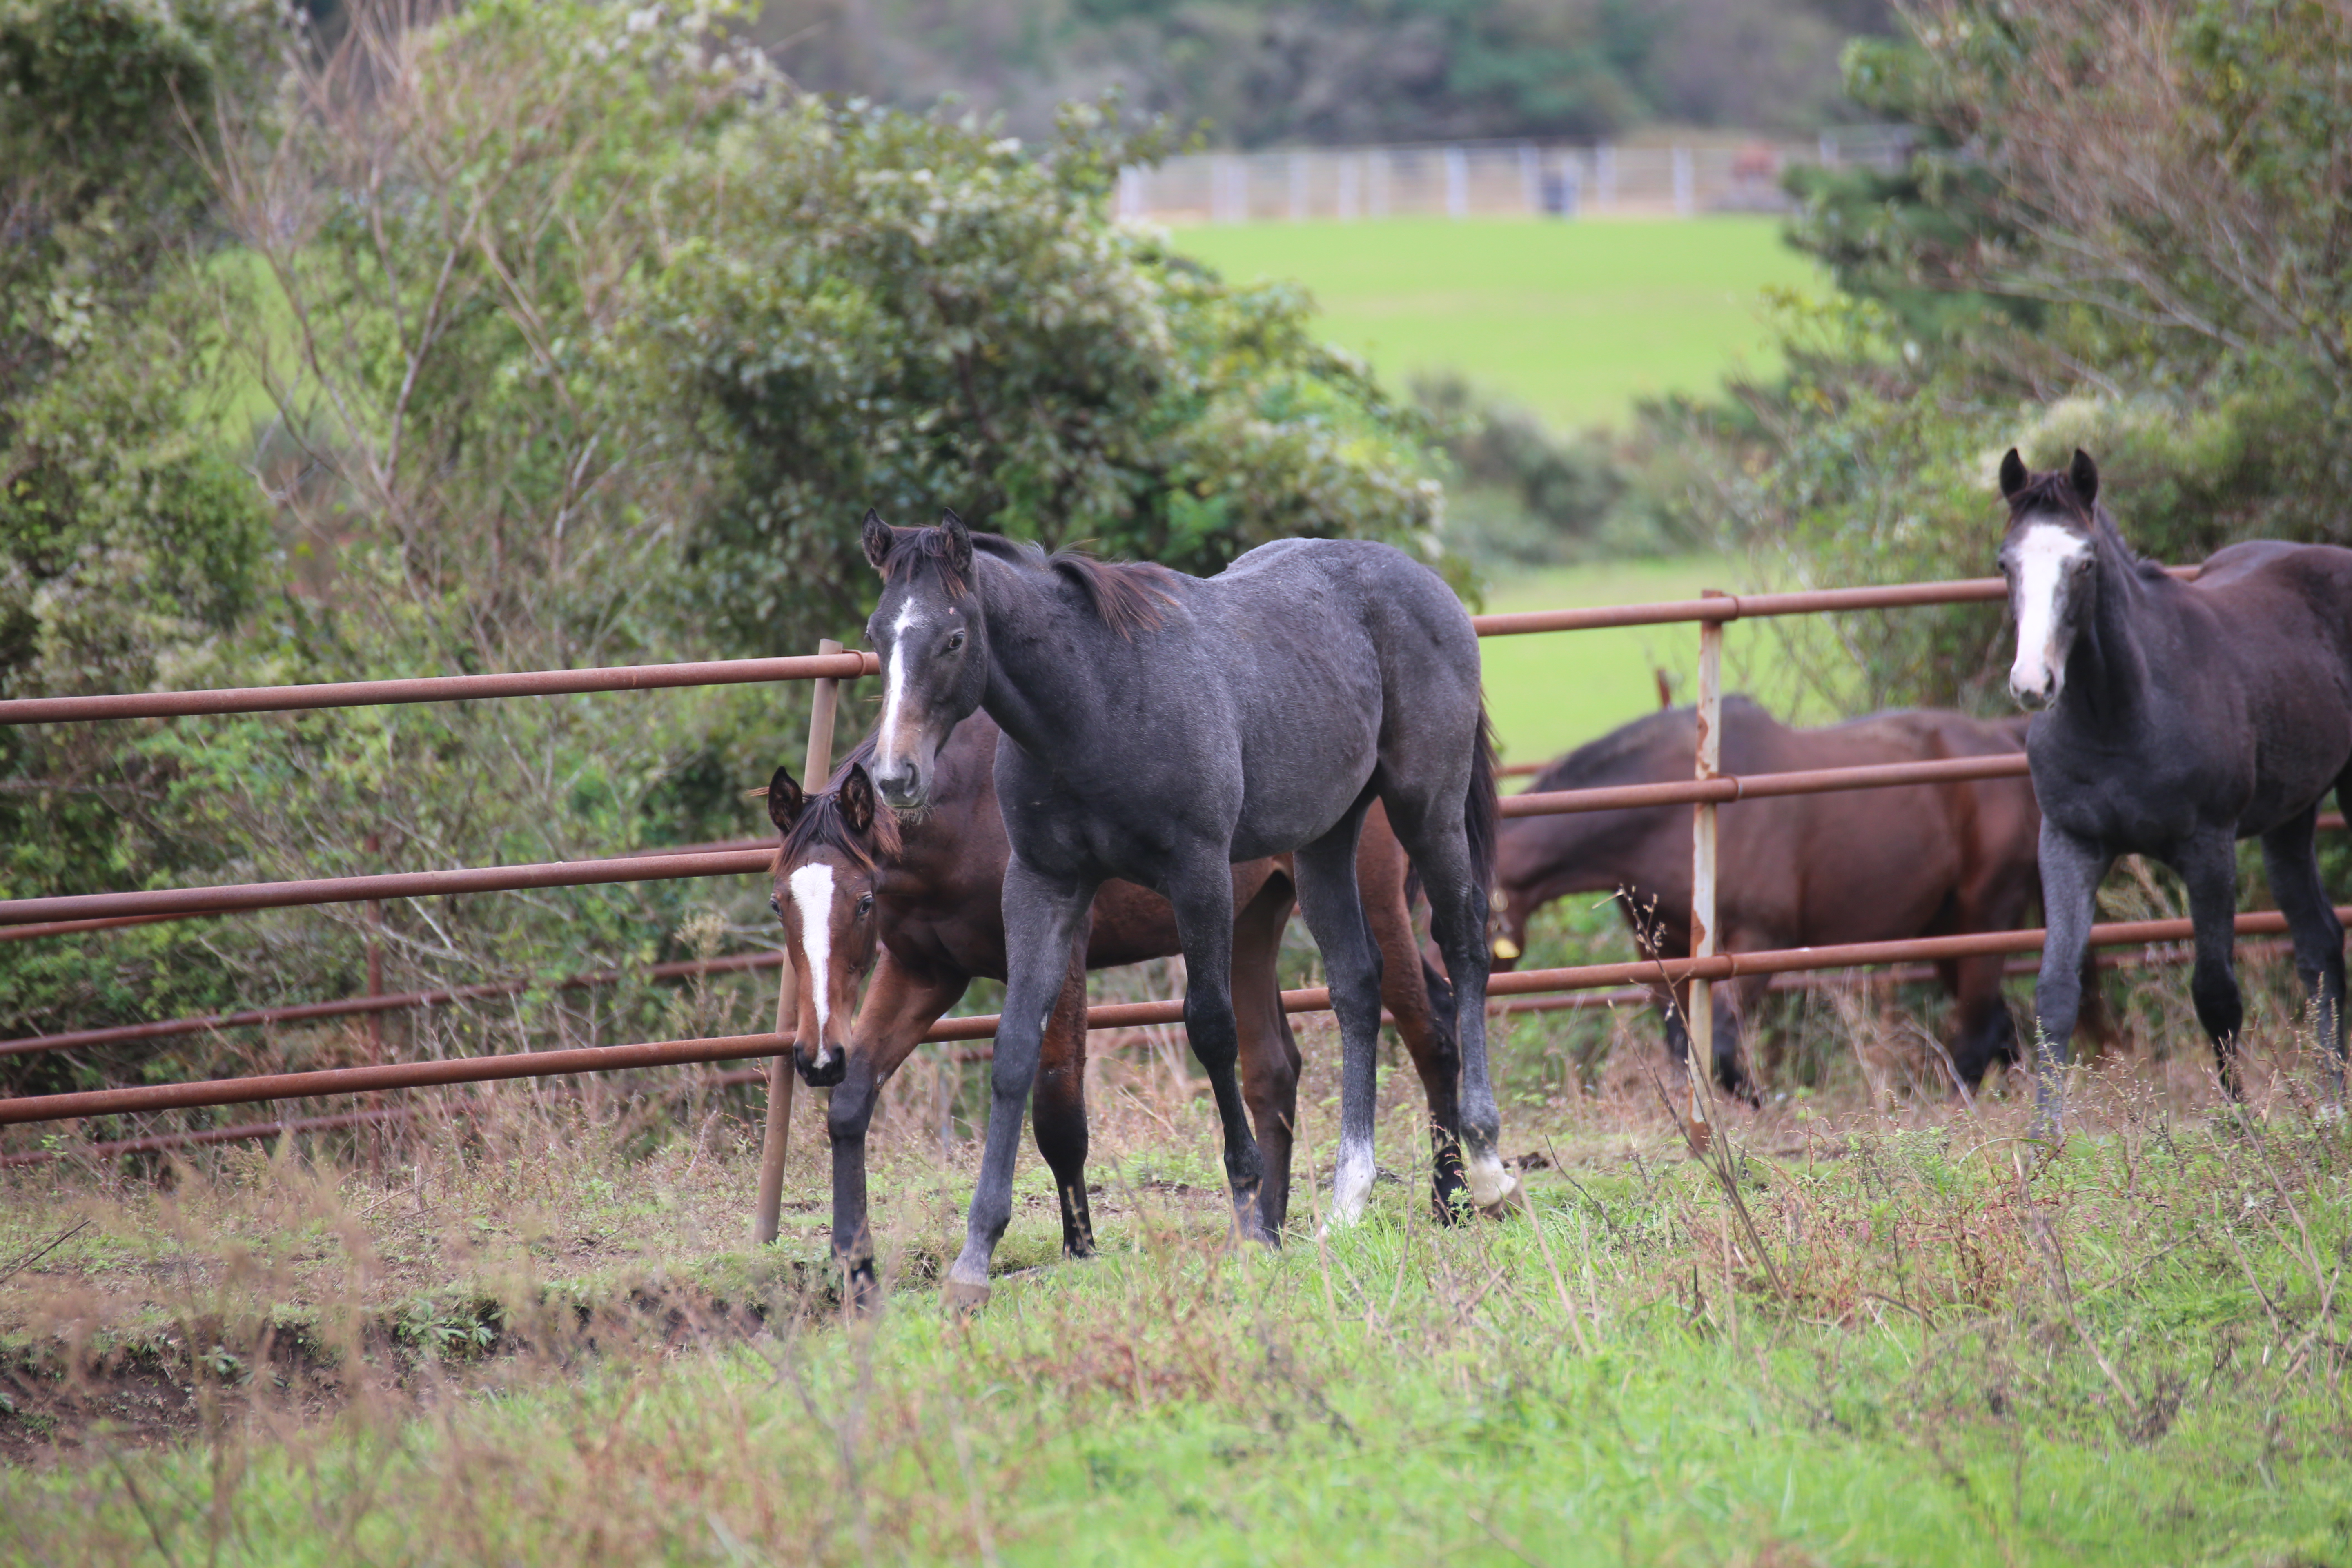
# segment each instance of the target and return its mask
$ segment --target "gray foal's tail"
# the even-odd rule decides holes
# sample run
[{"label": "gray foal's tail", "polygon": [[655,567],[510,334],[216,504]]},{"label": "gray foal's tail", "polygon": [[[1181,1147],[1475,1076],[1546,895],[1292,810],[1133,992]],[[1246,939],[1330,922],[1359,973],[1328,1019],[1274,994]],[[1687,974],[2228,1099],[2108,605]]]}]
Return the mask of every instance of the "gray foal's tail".
[{"label": "gray foal's tail", "polygon": [[1465,805],[1465,827],[1472,879],[1481,899],[1481,920],[1485,918],[1494,887],[1499,827],[1498,763],[1495,731],[1482,700],[1472,778]]}]

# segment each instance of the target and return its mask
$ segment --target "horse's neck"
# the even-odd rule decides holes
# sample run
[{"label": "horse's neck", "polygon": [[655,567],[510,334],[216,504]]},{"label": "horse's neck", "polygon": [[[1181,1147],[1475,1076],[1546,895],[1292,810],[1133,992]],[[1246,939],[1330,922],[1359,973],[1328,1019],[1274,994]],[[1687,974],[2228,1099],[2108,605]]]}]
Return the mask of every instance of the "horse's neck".
[{"label": "horse's neck", "polygon": [[1057,647],[1070,640],[1050,635],[1078,612],[1033,574],[990,555],[975,557],[978,597],[987,622],[990,673],[981,706],[1003,731],[1033,758],[1059,754],[1076,731],[1067,698],[1073,684]]},{"label": "horse's neck", "polygon": [[[1660,880],[1673,881],[1672,855],[1660,858],[1658,822],[1628,829],[1614,812],[1599,816],[1568,815],[1549,819],[1555,831],[1544,835],[1525,859],[1525,871],[1516,870],[1509,863],[1519,857],[1515,847],[1506,846],[1501,874],[1505,881],[1528,883],[1532,901],[1541,903],[1579,893],[1634,891],[1642,897],[1658,893]],[[1548,786],[1559,789],[1605,787],[1588,781]],[[1683,841],[1687,861],[1687,821],[1684,821]]]},{"label": "horse's neck", "polygon": [[2095,531],[2096,600],[2091,621],[2079,631],[2069,658],[2063,703],[2076,721],[2101,728],[2132,722],[2146,695],[2148,677],[2140,628],[2147,615],[2158,613],[2128,549],[2104,517]]}]

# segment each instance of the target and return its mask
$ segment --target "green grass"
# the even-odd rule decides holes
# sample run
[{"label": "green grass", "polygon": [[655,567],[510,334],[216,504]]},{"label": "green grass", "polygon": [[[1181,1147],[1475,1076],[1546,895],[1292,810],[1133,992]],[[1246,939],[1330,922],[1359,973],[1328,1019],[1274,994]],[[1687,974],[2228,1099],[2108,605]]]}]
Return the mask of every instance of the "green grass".
[{"label": "green grass", "polygon": [[[943,1313],[931,1281],[970,1177],[915,1140],[893,1146],[877,1173],[885,1255],[900,1270],[885,1316],[845,1325],[788,1282],[820,1248],[798,1215],[769,1263],[738,1252],[750,1145],[690,1160],[676,1143],[634,1167],[490,1149],[379,1182],[250,1157],[159,1198],[14,1190],[4,1217],[37,1234],[73,1212],[171,1233],[144,1265],[86,1259],[47,1281],[39,1325],[12,1303],[14,1345],[88,1333],[93,1292],[132,1291],[168,1304],[138,1338],[114,1336],[114,1366],[150,1365],[198,1412],[177,1435],[102,1425],[71,1432],[48,1461],[0,1468],[0,1554],[25,1561],[268,1563],[580,1562],[1152,1563],[1366,1563],[1799,1564],[2198,1563],[2267,1568],[2352,1562],[2336,1262],[2350,1247],[2347,1135],[2274,1098],[2251,1124],[2179,1110],[2162,1073],[2134,1069],[2092,1088],[2075,1140],[2047,1163],[2011,1161],[2021,1107],[1911,1107],[1910,1122],[1736,1113],[1743,1197],[1773,1266],[1768,1274],[1706,1170],[1677,1157],[1661,1119],[1606,1092],[1514,1110],[1513,1137],[1566,1163],[1529,1173],[1530,1209],[1505,1226],[1433,1226],[1415,1177],[1380,1188],[1369,1224],[1321,1240],[1303,1223],[1279,1254],[1226,1247],[1214,1194],[1136,1187],[1149,1153],[1198,1151],[1209,1125],[1201,1106],[1160,1105],[1153,1141],[1100,1151],[1102,1258],[1055,1260],[1045,1196],[1027,1182],[989,1309],[968,1325]],[[366,1322],[303,1331],[341,1356],[309,1379],[272,1379],[264,1325],[284,1338],[351,1310],[394,1239],[426,1252],[449,1303],[425,1309],[404,1281]],[[580,1221],[648,1243],[634,1265],[551,1278],[528,1261],[582,1263]],[[1419,1131],[1391,1094],[1382,1163],[1413,1173]],[[0,1386],[29,1402],[42,1379],[24,1359],[0,1364]],[[295,1263],[311,1269],[310,1301],[270,1304]],[[803,1150],[792,1191],[818,1174]]]},{"label": "green grass", "polygon": [[1398,219],[1373,224],[1323,222],[1196,226],[1178,233],[1177,247],[1240,281],[1268,278],[1303,282],[1319,306],[1319,330],[1332,341],[1365,355],[1392,385],[1423,370],[1454,371],[1526,405],[1562,428],[1616,422],[1643,395],[1710,392],[1736,364],[1768,374],[1776,363],[1760,315],[1759,291],[1768,285],[1809,286],[1820,279],[1811,263],[1782,244],[1777,219],[1725,216],[1696,221],[1655,220],[1559,223],[1494,220]]}]

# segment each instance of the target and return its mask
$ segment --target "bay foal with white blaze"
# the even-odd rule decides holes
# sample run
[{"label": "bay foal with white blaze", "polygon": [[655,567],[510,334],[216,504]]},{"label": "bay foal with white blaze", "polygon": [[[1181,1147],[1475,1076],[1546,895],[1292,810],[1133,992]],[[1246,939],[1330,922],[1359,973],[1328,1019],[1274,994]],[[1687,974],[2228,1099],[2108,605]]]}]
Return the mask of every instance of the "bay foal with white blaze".
[{"label": "bay foal with white blaze", "polygon": [[1009,977],[995,1054],[989,1128],[965,1245],[947,1280],[950,1301],[973,1307],[986,1299],[988,1261],[1010,1215],[1012,1167],[1042,1037],[1099,885],[1116,877],[1155,889],[1171,902],[1188,969],[1186,1032],[1217,1099],[1235,1228],[1245,1237],[1272,1241],[1257,1212],[1260,1158],[1235,1081],[1236,1031],[1230,993],[1233,862],[1292,851],[1300,904],[1323,956],[1342,1036],[1342,1127],[1335,1217],[1360,1215],[1370,1188],[1381,962],[1354,879],[1359,832],[1370,804],[1381,800],[1430,898],[1435,935],[1456,993],[1465,1176],[1475,1203],[1497,1209],[1515,1184],[1498,1157],[1498,1116],[1485,1062],[1486,918],[1496,813],[1494,757],[1480,696],[1477,640],[1465,612],[1436,574],[1391,547],[1364,542],[1288,540],[1259,547],[1209,580],[1141,563],[1106,563],[970,532],[950,511],[938,528],[897,530],[869,511],[862,542],[886,585],[867,628],[886,680],[872,777],[886,804],[906,812],[925,805],[940,746],[961,719],[983,708],[1001,729],[994,783],[1011,851],[1003,893]]},{"label": "bay foal with white blaze", "polygon": [[2003,458],[1999,480],[2011,514],[2000,557],[2019,635],[2010,689],[2021,705],[2039,710],[2026,744],[2042,824],[2039,856],[2047,931],[2035,998],[2045,1065],[2037,1096],[2044,1118],[2056,1112],[2056,1076],[2080,1007],[2083,967],[2097,886],[2118,855],[2145,853],[2175,868],[2187,885],[2196,947],[2190,993],[2227,1089],[2236,1092],[2234,1056],[2243,1007],[2232,969],[2237,839],[2260,837],[2268,883],[2292,932],[2298,971],[2318,999],[2318,1035],[2338,1082],[2345,1045],[2343,932],[2323,888],[2315,850],[2315,815],[2326,795],[2352,782],[2352,550],[2252,541],[2221,549],[2187,583],[2135,556],[2099,500],[2096,465],[2078,449],[2068,470],[2032,474],[2013,447]]}]

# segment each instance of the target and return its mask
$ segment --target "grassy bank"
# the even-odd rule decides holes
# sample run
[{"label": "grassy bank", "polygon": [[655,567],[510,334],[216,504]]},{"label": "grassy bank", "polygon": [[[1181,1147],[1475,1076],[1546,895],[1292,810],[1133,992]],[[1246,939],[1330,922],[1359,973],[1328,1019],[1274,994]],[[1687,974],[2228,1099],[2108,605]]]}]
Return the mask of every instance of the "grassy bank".
[{"label": "grassy bank", "polygon": [[1190,227],[1178,232],[1177,246],[1236,279],[1296,279],[1315,296],[1320,330],[1331,340],[1365,355],[1393,386],[1423,371],[1452,371],[1528,406],[1561,428],[1620,421],[1636,397],[1670,392],[1709,393],[1735,364],[1767,374],[1774,363],[1759,314],[1759,293],[1767,285],[1806,286],[1818,277],[1810,262],[1780,242],[1779,219],[1722,216],[1697,221],[1639,220],[1552,223],[1505,220],[1266,223]]},{"label": "grassy bank", "polygon": [[[2291,994],[2274,968],[2256,977],[2254,1102],[2243,1115],[2217,1105],[2195,1050],[2116,1062],[2079,1086],[2074,1135],[2054,1154],[2021,1141],[2022,1105],[2001,1095],[1964,1107],[1937,1089],[1909,1021],[1866,991],[1811,1003],[1778,1019],[1816,1055],[1762,1110],[1729,1110],[1738,1204],[1662,1113],[1647,1016],[1517,1020],[1504,1045],[1507,1152],[1524,1171],[1528,1205],[1507,1223],[1439,1227],[1427,1215],[1409,1073],[1386,1072],[1375,1217],[1349,1234],[1316,1237],[1336,1089],[1327,1029],[1308,1020],[1298,1222],[1279,1254],[1227,1247],[1206,1100],[1162,1039],[1108,1040],[1092,1088],[1101,1258],[1061,1262],[1045,1173],[1028,1157],[994,1301],[971,1324],[941,1314],[933,1281],[958,1237],[974,1157],[963,1126],[940,1142],[950,1068],[914,1063],[885,1113],[874,1184],[892,1301],[878,1321],[841,1321],[823,1269],[822,1143],[803,1122],[782,1243],[755,1257],[741,1246],[754,1175],[752,1121],[726,1106],[648,1151],[619,1148],[609,1113],[513,1087],[382,1153],[210,1152],[164,1183],[54,1167],[0,1187],[0,1268],[58,1242],[0,1284],[0,1542],[18,1561],[1327,1563],[2314,1563],[2352,1562],[2340,1268],[2352,1251],[2351,1144],[2293,1073]],[[2173,976],[2145,1028],[2178,1022]]]}]

